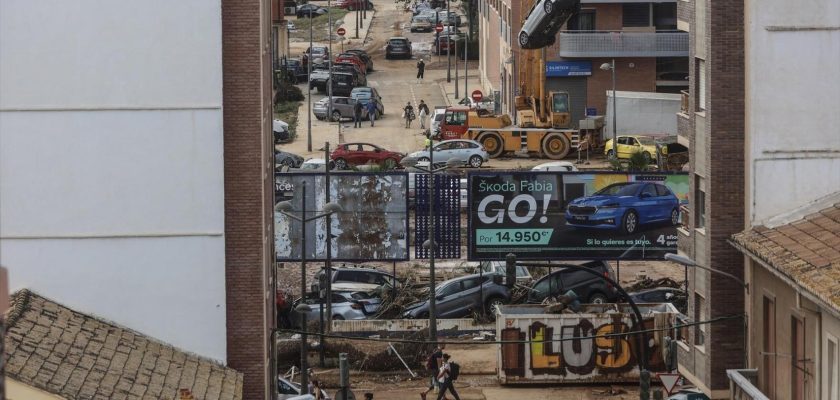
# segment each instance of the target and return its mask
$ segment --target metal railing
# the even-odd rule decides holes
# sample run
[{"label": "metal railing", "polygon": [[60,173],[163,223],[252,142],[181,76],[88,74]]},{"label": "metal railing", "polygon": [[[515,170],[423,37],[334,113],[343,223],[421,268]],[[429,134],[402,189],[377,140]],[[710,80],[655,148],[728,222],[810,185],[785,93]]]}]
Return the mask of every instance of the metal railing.
[{"label": "metal railing", "polygon": [[731,369],[726,371],[730,384],[730,400],[769,400],[769,398],[760,391],[755,385],[757,381],[758,369]]},{"label": "metal railing", "polygon": [[676,57],[689,56],[689,37],[687,32],[679,31],[637,32],[613,31],[562,31],[559,35],[559,56],[564,57]]}]

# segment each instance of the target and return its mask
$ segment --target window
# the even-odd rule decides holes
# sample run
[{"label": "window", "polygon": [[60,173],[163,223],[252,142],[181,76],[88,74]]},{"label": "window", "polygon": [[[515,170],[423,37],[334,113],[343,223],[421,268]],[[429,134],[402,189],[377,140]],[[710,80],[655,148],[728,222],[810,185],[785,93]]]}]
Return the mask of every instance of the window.
[{"label": "window", "polygon": [[666,186],[662,185],[654,185],[656,188],[658,197],[659,196],[668,196],[671,194],[669,189]]},{"label": "window", "polygon": [[577,14],[570,19],[567,26],[569,30],[576,31],[592,31],[596,30],[595,17],[595,10],[589,9],[587,10],[582,10]]},{"label": "window", "polygon": [[568,94],[562,93],[555,93],[553,96],[553,103],[552,101],[553,112],[560,113],[569,112],[568,98]]},{"label": "window", "polygon": [[776,350],[776,335],[775,312],[775,301],[765,296],[763,298],[763,326],[762,355],[763,365],[760,369],[763,374],[761,383],[762,391],[770,398],[775,398]]},{"label": "window", "polygon": [[694,322],[697,323],[694,327],[694,344],[697,346],[704,346],[706,333],[706,324],[700,323],[707,320],[707,313],[705,309],[705,300],[699,293],[695,293],[694,312]]},{"label": "window", "polygon": [[646,27],[651,26],[650,20],[651,16],[651,3],[624,3],[622,6],[622,15],[623,27]]},{"label": "window", "polygon": [[696,76],[698,77],[695,90],[696,94],[696,111],[704,111],[706,108],[706,65],[704,60],[700,59],[696,59]]},{"label": "window", "polygon": [[654,188],[655,185],[650,184],[646,184],[641,193],[641,195],[646,195],[649,197],[656,197],[657,195],[655,187]]},{"label": "window", "polygon": [[470,279],[466,279],[462,281],[463,289],[467,290],[479,287],[479,278],[472,278]]},{"label": "window", "polygon": [[676,30],[677,26],[676,3],[672,2],[670,3],[652,3],[653,9],[653,17],[654,25],[657,30]]},{"label": "window", "polygon": [[791,399],[796,400],[804,400],[805,384],[805,378],[808,361],[805,352],[805,337],[804,320],[793,316],[791,319],[791,380],[792,384],[791,389]]},{"label": "window", "polygon": [[565,273],[562,280],[565,285],[570,288],[580,284],[592,278],[592,276],[585,272],[577,271],[570,271],[569,273]]},{"label": "window", "polygon": [[695,174],[695,221],[695,228],[700,229],[704,229],[705,227],[706,216],[705,203],[705,187],[703,178]]},{"label": "window", "polygon": [[459,292],[461,287],[461,286],[460,282],[454,282],[438,290],[438,296],[449,296]]}]

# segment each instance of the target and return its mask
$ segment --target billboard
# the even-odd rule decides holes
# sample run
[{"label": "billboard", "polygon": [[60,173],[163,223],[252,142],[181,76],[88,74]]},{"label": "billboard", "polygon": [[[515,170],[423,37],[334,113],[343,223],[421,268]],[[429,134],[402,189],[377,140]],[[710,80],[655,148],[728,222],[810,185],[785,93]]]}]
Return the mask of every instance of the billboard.
[{"label": "billboard", "polygon": [[[400,261],[409,259],[408,178],[407,173],[333,173],[330,177],[330,200],[340,205],[344,209],[331,217],[330,231],[332,238],[331,259],[335,261]],[[307,219],[317,215],[326,203],[325,188],[326,179],[324,173],[275,173],[275,202],[290,201],[293,207],[290,214],[301,217],[305,206]],[[300,261],[303,243],[301,222],[275,210],[274,215],[276,257],[278,261]],[[327,218],[319,218],[306,223],[306,259],[310,261],[322,261],[326,259]],[[306,194],[303,199],[304,185]]]},{"label": "billboard", "polygon": [[677,227],[680,223],[680,205],[688,203],[688,175],[684,173],[565,172],[470,172],[469,177],[469,246],[468,259],[473,260],[504,260],[506,254],[513,253],[521,260],[585,259],[660,259],[677,249]]}]

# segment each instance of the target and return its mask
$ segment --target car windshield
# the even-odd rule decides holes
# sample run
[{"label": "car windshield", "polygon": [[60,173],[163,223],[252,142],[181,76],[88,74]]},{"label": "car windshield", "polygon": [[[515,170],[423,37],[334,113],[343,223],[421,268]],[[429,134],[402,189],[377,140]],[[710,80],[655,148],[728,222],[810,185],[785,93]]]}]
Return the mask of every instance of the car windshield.
[{"label": "car windshield", "polygon": [[653,138],[647,137],[637,137],[638,141],[643,145],[651,146],[656,144]]},{"label": "car windshield", "polygon": [[618,196],[634,196],[638,189],[641,185],[640,183],[616,183],[608,186],[595,193],[595,195]]}]

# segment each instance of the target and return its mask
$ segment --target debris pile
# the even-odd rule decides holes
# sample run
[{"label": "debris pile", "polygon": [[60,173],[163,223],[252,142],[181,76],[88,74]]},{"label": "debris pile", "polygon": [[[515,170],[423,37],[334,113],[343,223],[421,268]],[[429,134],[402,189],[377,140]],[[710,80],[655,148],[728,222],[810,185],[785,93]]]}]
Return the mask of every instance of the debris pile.
[{"label": "debris pile", "polygon": [[654,280],[648,277],[644,277],[643,279],[636,282],[629,286],[625,287],[625,290],[629,293],[635,292],[648,289],[659,287],[682,288],[684,287],[684,282],[678,282],[671,278],[667,277],[662,278]]}]

